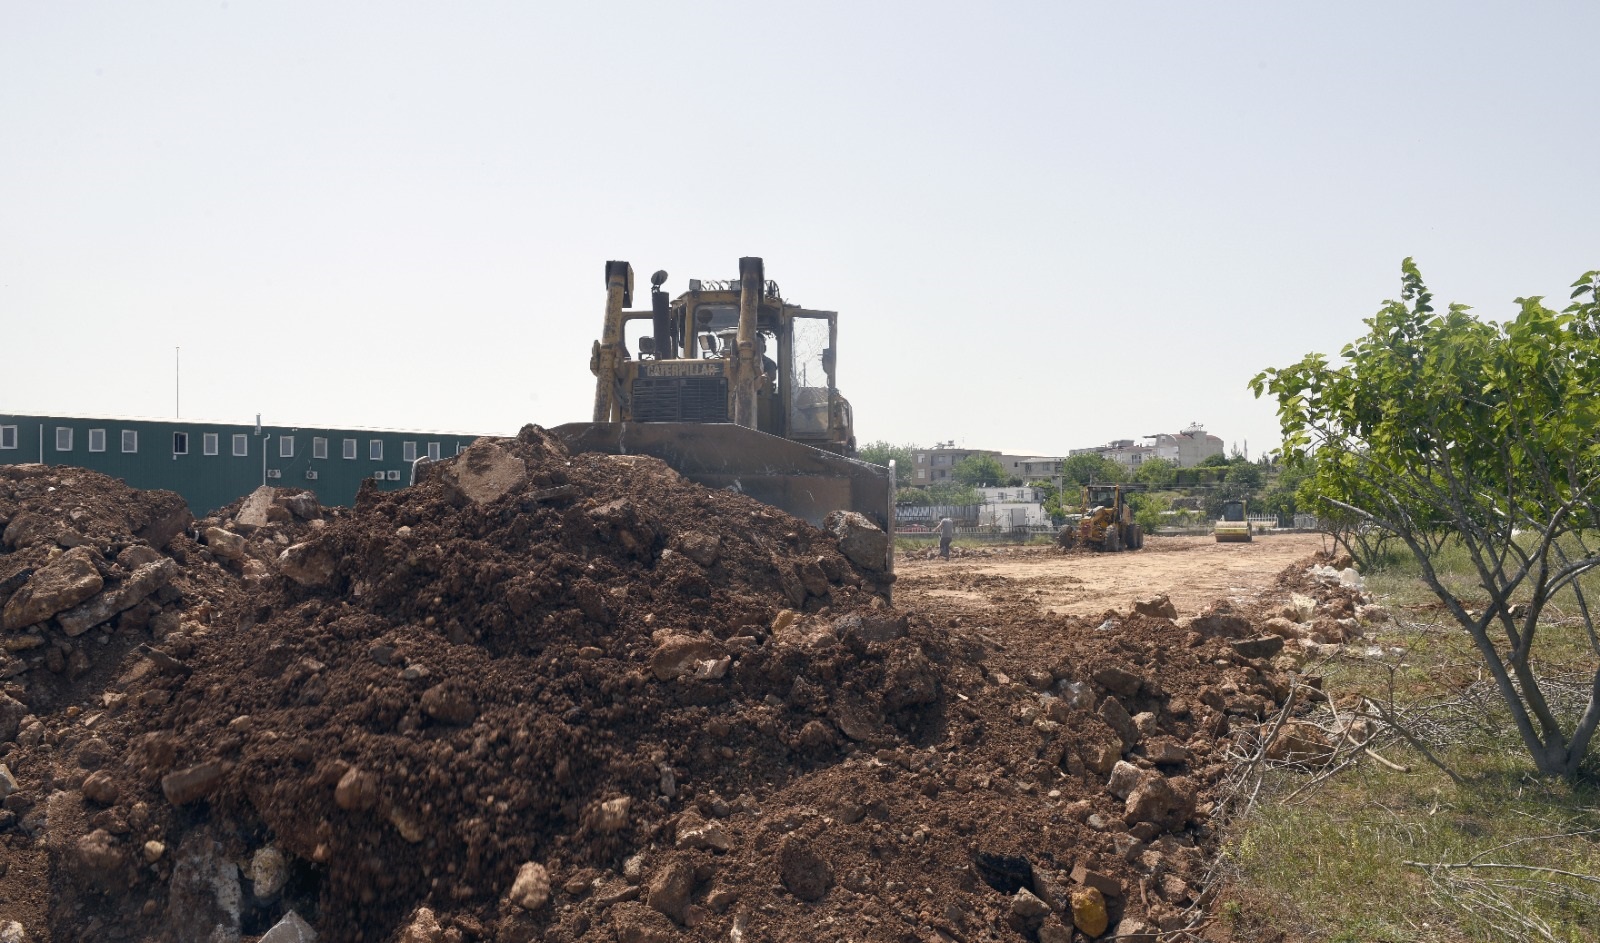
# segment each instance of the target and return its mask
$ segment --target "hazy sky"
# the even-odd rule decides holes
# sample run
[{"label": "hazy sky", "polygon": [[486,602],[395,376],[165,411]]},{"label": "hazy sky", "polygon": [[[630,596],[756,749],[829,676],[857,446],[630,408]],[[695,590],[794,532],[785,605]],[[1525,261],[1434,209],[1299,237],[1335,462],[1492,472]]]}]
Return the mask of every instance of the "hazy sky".
[{"label": "hazy sky", "polygon": [[663,267],[675,294],[692,278],[734,278],[740,255],[760,255],[789,300],[841,312],[839,383],[854,404],[858,437],[1049,453],[1198,422],[1255,453],[1277,442],[1272,408],[1244,388],[1251,375],[1314,350],[1335,353],[1398,285],[1400,259],[1416,256],[1439,301],[1467,301],[1484,317],[1507,317],[1522,293],[1565,300],[1568,283],[1600,262],[1600,74],[1594,66],[1600,3],[604,3],[0,3],[0,412],[172,416],[174,346],[181,346],[184,417],[492,432],[589,418],[606,259],[631,260],[640,279]]}]

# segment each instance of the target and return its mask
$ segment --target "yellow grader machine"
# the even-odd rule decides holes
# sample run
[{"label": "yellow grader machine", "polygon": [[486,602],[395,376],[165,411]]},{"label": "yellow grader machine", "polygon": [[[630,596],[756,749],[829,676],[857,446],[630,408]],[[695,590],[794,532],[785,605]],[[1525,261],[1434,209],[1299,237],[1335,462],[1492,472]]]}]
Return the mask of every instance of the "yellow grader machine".
[{"label": "yellow grader machine", "polygon": [[669,300],[664,270],[653,274],[650,309],[631,310],[634,288],[633,268],[624,260],[605,263],[606,301],[602,337],[594,343],[590,366],[597,379],[592,422],[566,424],[552,429],[572,451],[648,455],[661,459],[685,477],[710,487],[736,490],[818,525],[832,510],[856,510],[893,536],[894,470],[856,460],[851,406],[836,386],[837,313],[807,309],[783,299],[776,283],[765,279],[762,259],[750,257],[739,260],[739,279],[721,282],[690,279],[687,291]]},{"label": "yellow grader machine", "polygon": [[1056,539],[1061,549],[1070,550],[1082,546],[1106,552],[1142,549],[1144,536],[1140,525],[1134,522],[1132,510],[1125,499],[1129,493],[1143,490],[1143,485],[1127,484],[1101,485],[1090,484],[1083,489],[1081,519],[1066,524],[1057,532]]}]

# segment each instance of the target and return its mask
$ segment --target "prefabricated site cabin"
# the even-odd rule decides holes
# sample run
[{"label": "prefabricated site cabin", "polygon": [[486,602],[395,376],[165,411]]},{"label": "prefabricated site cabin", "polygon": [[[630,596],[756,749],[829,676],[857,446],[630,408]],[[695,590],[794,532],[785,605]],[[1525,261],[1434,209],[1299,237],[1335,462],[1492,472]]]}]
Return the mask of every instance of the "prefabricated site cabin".
[{"label": "prefabricated site cabin", "polygon": [[410,482],[413,464],[419,457],[434,460],[455,456],[478,437],[474,435],[438,432],[300,427],[195,421],[0,414],[0,465],[33,463],[83,467],[118,478],[135,488],[171,490],[182,495],[197,516],[233,502],[263,484],[314,491],[323,505],[350,506],[363,480],[390,491]]}]

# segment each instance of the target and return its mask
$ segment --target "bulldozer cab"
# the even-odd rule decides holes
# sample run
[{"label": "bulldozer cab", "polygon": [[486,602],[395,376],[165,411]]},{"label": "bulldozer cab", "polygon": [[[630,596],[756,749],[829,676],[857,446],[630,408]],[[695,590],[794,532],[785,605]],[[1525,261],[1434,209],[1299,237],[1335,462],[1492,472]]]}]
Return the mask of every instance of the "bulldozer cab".
[{"label": "bulldozer cab", "polygon": [[553,430],[572,450],[655,456],[689,478],[712,487],[734,489],[819,525],[830,511],[858,511],[892,536],[894,470],[854,460],[853,413],[837,386],[838,314],[807,308],[784,300],[777,284],[766,279],[761,258],[739,259],[739,278],[727,281],[690,280],[686,291],[669,298],[664,270],[653,274],[649,308],[633,309],[633,269],[624,261],[606,263],[607,300],[601,337],[594,345],[589,363],[597,383],[592,422],[566,424]]},{"label": "bulldozer cab", "polygon": [[[840,455],[854,455],[853,417],[848,401],[839,393],[836,378],[837,312],[809,309],[783,300],[777,283],[764,279],[760,259],[742,259],[740,281],[690,280],[688,290],[669,300],[664,287],[666,272],[655,273],[650,310],[625,310],[631,299],[631,287],[623,289],[620,310],[608,310],[607,321],[616,321],[615,342],[597,341],[593,364],[598,380],[595,422],[731,422]],[[631,267],[618,274],[631,286]]]}]

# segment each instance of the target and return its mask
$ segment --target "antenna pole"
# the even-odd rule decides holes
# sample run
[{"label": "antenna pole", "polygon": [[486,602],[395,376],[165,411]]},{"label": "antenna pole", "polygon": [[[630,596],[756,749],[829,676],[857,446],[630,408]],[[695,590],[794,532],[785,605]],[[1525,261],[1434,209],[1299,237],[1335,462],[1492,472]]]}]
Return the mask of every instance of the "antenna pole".
[{"label": "antenna pole", "polygon": [[181,347],[175,347],[175,418],[181,418]]}]

